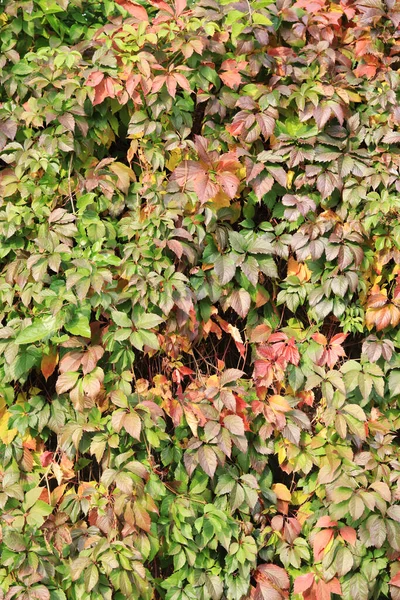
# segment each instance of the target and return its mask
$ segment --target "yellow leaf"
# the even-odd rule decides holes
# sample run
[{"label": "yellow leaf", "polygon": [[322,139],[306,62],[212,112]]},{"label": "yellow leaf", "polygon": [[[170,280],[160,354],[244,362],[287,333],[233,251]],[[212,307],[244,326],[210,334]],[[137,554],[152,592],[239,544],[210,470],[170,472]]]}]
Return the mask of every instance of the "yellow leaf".
[{"label": "yellow leaf", "polygon": [[288,402],[285,398],[279,395],[274,395],[269,397],[269,403],[271,407],[274,411],[282,412],[286,412],[291,410],[291,407]]},{"label": "yellow leaf", "polygon": [[221,190],[220,190],[212,200],[211,200],[207,203],[213,210],[217,211],[221,209],[222,208],[228,208],[230,205],[231,201],[229,197],[226,193]]},{"label": "yellow leaf", "polygon": [[283,446],[282,445],[279,449],[278,454],[278,461],[280,465],[284,463],[285,462],[287,457],[286,448]]},{"label": "yellow leaf", "polygon": [[9,445],[14,439],[17,434],[17,429],[8,429],[8,422],[11,415],[7,410],[0,419],[0,439],[5,445]]},{"label": "yellow leaf", "polygon": [[295,173],[293,170],[289,170],[287,173],[287,178],[286,185],[287,189],[291,189],[293,180]]},{"label": "yellow leaf", "polygon": [[347,90],[348,95],[350,100],[353,102],[361,102],[362,100],[361,96],[359,94],[349,90]]},{"label": "yellow leaf", "polygon": [[291,500],[291,494],[289,490],[284,484],[279,483],[272,485],[272,489],[276,495],[279,500],[290,502]]},{"label": "yellow leaf", "polygon": [[117,186],[123,193],[127,193],[129,188],[130,182],[136,180],[136,177],[134,173],[131,168],[124,164],[119,162],[114,162],[109,167],[112,172],[118,177]]},{"label": "yellow leaf", "polygon": [[170,153],[170,157],[165,163],[167,168],[171,171],[173,171],[178,164],[182,161],[182,152],[180,148],[175,148],[177,149],[173,149]]},{"label": "yellow leaf", "polygon": [[288,276],[296,276],[302,283],[310,280],[311,276],[311,272],[305,263],[301,263],[296,261],[293,257],[290,257],[288,261],[288,270],[287,272]]}]

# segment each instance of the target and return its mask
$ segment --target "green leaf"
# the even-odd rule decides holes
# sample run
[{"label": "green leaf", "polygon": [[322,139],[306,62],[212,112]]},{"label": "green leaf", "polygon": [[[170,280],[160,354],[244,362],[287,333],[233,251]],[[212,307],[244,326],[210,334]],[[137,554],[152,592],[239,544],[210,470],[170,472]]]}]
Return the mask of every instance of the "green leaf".
[{"label": "green leaf", "polygon": [[349,584],[350,592],[352,600],[368,600],[369,594],[368,583],[365,577],[360,573],[355,573],[350,580]]},{"label": "green leaf", "polygon": [[206,589],[212,600],[218,600],[222,597],[223,591],[223,585],[220,578],[216,575],[206,575],[205,584]]},{"label": "green leaf", "polygon": [[92,564],[85,570],[84,575],[85,590],[90,593],[97,584],[99,579],[99,572],[97,567],[93,564]]},{"label": "green leaf", "polygon": [[231,281],[235,274],[236,270],[236,265],[234,260],[231,255],[227,254],[219,256],[215,261],[214,268],[221,285],[224,285]]},{"label": "green leaf", "polygon": [[74,335],[90,338],[91,336],[91,331],[89,323],[89,318],[86,313],[80,312],[76,312],[71,320],[64,324],[64,328],[70,333]]},{"label": "green leaf", "polygon": [[132,321],[128,316],[126,313],[119,311],[114,310],[116,311],[111,311],[111,317],[114,323],[119,326],[122,327],[131,328],[132,326]]},{"label": "green leaf", "polygon": [[41,319],[36,320],[33,324],[27,327],[19,333],[15,341],[18,344],[28,344],[44,340],[54,334],[60,327],[60,325],[57,326],[57,320],[54,316],[49,316]]},{"label": "green leaf", "polygon": [[135,325],[140,329],[151,329],[156,327],[166,320],[165,319],[156,314],[144,313],[138,316],[135,320]]},{"label": "green leaf", "polygon": [[400,370],[391,370],[389,376],[389,384],[390,396],[393,397],[399,395],[400,395]]},{"label": "green leaf", "polygon": [[264,15],[261,13],[254,12],[252,16],[252,19],[255,24],[268,26],[272,25],[272,21]]},{"label": "green leaf", "polygon": [[5,545],[9,548],[15,552],[23,552],[27,546],[24,538],[22,534],[15,531],[6,531],[3,540]]}]

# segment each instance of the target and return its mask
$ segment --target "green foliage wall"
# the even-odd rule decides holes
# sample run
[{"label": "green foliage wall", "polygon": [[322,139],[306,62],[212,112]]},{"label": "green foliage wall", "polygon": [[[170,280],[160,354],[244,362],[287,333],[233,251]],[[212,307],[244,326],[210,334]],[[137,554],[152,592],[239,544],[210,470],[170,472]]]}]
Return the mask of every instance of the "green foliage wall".
[{"label": "green foliage wall", "polygon": [[394,0],[197,0],[115,0],[1,0],[0,11],[0,598],[4,600],[259,600],[400,599],[400,457],[399,444],[400,354],[400,150],[400,4]]}]

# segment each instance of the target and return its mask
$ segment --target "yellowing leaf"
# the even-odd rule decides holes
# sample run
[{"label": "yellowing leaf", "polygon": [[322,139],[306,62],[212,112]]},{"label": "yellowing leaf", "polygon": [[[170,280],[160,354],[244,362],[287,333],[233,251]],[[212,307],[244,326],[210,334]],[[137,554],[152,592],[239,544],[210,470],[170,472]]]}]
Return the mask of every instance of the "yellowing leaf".
[{"label": "yellowing leaf", "polygon": [[276,495],[279,501],[280,500],[290,502],[291,500],[291,493],[287,487],[287,486],[281,483],[277,483],[272,486],[272,490]]},{"label": "yellowing leaf", "polygon": [[295,173],[294,171],[290,170],[287,172],[286,185],[287,189],[291,189],[293,180]]},{"label": "yellowing leaf", "polygon": [[168,160],[167,160],[165,164],[167,168],[171,171],[174,171],[175,167],[182,161],[182,152],[180,148],[176,148],[170,152],[170,156]]},{"label": "yellowing leaf", "polygon": [[305,263],[297,262],[293,257],[289,257],[288,263],[287,276],[295,276],[303,283],[309,281],[311,277],[311,272]]},{"label": "yellowing leaf", "polygon": [[17,429],[8,429],[8,422],[11,415],[7,410],[0,419],[0,439],[5,445],[9,445],[14,439],[17,434]]},{"label": "yellowing leaf", "polygon": [[279,412],[286,412],[290,410],[291,410],[291,408],[289,404],[285,398],[279,395],[274,395],[269,397],[269,403],[272,409]]}]

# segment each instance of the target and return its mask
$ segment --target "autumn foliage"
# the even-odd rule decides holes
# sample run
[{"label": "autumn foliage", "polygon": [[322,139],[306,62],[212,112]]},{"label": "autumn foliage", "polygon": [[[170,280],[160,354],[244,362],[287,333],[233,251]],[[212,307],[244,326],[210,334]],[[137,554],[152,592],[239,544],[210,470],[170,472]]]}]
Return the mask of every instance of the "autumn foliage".
[{"label": "autumn foliage", "polygon": [[400,95],[400,4],[391,0],[1,0],[0,17],[0,600],[365,600],[400,599],[400,356]]}]

